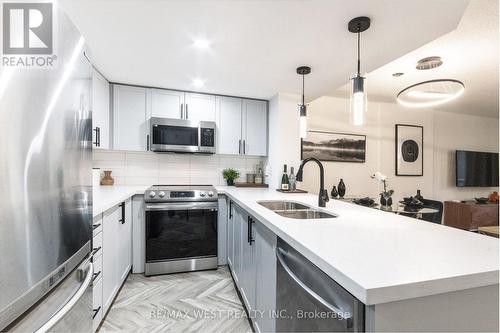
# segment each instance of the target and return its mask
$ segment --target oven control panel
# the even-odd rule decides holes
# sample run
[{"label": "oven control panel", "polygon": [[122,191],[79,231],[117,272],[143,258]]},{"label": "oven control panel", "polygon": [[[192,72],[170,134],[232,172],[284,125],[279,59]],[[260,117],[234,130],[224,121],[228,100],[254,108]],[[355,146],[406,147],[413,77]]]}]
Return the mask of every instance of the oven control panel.
[{"label": "oven control panel", "polygon": [[187,186],[154,186],[146,190],[144,197],[146,202],[172,202],[195,201],[213,201],[217,200],[217,192],[213,186],[199,186],[198,188],[194,188]]}]

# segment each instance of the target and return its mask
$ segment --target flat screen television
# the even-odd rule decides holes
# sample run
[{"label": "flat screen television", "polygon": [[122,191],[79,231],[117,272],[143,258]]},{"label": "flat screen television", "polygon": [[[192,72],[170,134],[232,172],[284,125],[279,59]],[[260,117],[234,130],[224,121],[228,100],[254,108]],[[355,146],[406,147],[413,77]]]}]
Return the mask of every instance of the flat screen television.
[{"label": "flat screen television", "polygon": [[456,187],[497,187],[499,184],[499,153],[479,152],[456,150]]}]

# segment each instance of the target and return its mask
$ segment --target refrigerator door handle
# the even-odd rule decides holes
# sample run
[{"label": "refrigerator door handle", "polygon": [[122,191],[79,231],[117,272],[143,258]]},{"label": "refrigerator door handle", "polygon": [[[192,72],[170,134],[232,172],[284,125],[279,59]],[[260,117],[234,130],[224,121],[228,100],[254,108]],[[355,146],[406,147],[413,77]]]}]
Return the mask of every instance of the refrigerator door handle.
[{"label": "refrigerator door handle", "polygon": [[79,274],[84,275],[86,270],[86,275],[83,282],[80,287],[70,300],[53,316],[43,325],[35,333],[43,333],[47,332],[59,322],[77,303],[85,293],[92,281],[93,275],[93,265],[90,261],[87,270],[79,269]]}]

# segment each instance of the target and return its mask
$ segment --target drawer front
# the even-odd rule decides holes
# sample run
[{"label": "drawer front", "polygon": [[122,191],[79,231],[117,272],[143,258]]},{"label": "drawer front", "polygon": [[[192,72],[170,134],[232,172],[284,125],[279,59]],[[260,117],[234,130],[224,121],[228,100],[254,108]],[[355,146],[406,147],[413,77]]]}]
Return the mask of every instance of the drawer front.
[{"label": "drawer front", "polygon": [[94,238],[97,234],[101,233],[102,229],[102,214],[97,215],[99,216],[94,217],[93,222],[93,234]]},{"label": "drawer front", "polygon": [[93,285],[93,331],[95,332],[99,326],[100,323],[103,317],[102,296],[103,296],[102,291],[102,278],[97,278]]},{"label": "drawer front", "polygon": [[93,256],[94,274],[94,281],[97,282],[98,280],[102,278],[102,255],[101,255],[97,257]]},{"label": "drawer front", "polygon": [[102,246],[103,242],[102,241],[102,232],[93,237],[93,249],[92,251],[94,259],[96,257],[97,257],[101,256],[103,251]]},{"label": "drawer front", "polygon": [[481,226],[491,226],[498,225],[498,205],[484,205],[479,208],[473,209],[471,213],[471,229],[476,229]]}]

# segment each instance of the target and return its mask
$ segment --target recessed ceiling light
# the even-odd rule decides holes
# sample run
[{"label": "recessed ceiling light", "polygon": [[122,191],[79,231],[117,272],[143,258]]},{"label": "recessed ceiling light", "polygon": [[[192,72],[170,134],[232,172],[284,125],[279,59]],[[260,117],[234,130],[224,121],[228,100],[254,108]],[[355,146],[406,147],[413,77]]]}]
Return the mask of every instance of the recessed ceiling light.
[{"label": "recessed ceiling light", "polygon": [[397,73],[393,73],[392,76],[395,77],[399,77],[405,74],[401,72],[395,72]]},{"label": "recessed ceiling light", "polygon": [[209,40],[200,38],[201,39],[195,39],[193,42],[193,46],[194,46],[199,49],[207,49],[209,48],[211,44]]},{"label": "recessed ceiling light", "polygon": [[427,70],[439,67],[443,64],[441,57],[437,56],[433,56],[431,57],[427,57],[420,60],[418,62],[416,66],[417,71],[418,70]]},{"label": "recessed ceiling light", "polygon": [[408,87],[398,93],[397,98],[398,103],[404,106],[411,107],[431,107],[443,104],[455,99],[462,95],[465,89],[464,85],[461,81],[450,79],[440,79],[436,80],[424,81]]},{"label": "recessed ceiling light", "polygon": [[205,82],[203,81],[205,80],[199,79],[193,79],[192,81],[192,85],[197,88],[203,87]]}]

